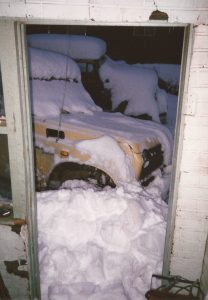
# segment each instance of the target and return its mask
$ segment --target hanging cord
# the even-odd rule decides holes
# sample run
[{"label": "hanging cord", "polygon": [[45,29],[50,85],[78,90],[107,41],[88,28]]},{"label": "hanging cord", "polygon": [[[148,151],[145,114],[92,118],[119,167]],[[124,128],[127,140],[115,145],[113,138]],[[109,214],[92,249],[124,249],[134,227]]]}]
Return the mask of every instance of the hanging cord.
[{"label": "hanging cord", "polygon": [[[68,80],[66,80],[65,79],[64,84],[63,95],[61,103],[60,111],[59,116],[58,133],[58,135],[56,139],[56,142],[58,142],[60,138],[60,134],[62,122],[62,116],[64,108],[65,99],[66,95],[66,88]],[[67,51],[68,49],[66,56],[65,73],[65,78],[67,79],[67,76],[69,68],[69,58],[68,60],[69,52],[69,48],[70,44],[69,37],[68,26],[67,28],[67,33],[66,33],[68,37],[68,41],[67,45],[68,43],[67,49],[68,47]],[[69,81],[70,83],[70,80]]]}]

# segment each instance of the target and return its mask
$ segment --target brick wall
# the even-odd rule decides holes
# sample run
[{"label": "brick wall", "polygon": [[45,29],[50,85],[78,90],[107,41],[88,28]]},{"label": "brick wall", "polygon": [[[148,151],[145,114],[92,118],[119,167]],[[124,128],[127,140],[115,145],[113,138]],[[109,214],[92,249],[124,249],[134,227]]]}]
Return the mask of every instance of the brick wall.
[{"label": "brick wall", "polygon": [[207,0],[127,0],[129,1],[123,0],[73,0],[3,0],[0,4],[0,16],[13,17],[32,19],[52,19],[67,20],[101,22],[146,22],[153,11],[156,10],[164,11],[168,14],[170,22],[195,23],[195,24],[208,23],[208,16],[207,12],[208,8]]},{"label": "brick wall", "polygon": [[208,43],[205,42],[208,40],[208,26],[195,26],[194,33],[193,55],[191,59],[190,76],[189,81],[187,105],[185,111],[185,126],[180,171],[180,177],[178,189],[178,194],[174,238],[171,261],[171,273],[194,279],[200,278],[202,269],[202,263],[204,254],[208,228],[208,108]]}]

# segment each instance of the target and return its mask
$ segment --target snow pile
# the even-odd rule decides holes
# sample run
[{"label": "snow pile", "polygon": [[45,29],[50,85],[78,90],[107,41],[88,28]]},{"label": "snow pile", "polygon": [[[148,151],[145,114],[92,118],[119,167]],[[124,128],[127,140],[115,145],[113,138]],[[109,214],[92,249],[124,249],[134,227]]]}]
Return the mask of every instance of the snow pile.
[{"label": "snow pile", "polygon": [[28,49],[29,64],[30,74],[31,78],[48,79],[54,78],[59,79],[69,79],[73,80],[75,79],[81,83],[81,73],[79,68],[77,64],[70,57],[50,51],[45,50],[41,50],[33,48]]},{"label": "snow pile", "polygon": [[166,225],[167,206],[158,195],[150,192],[144,191],[138,183],[134,183],[114,189],[108,189],[101,191],[87,187],[80,188],[73,185],[73,189],[37,193],[38,203],[38,224],[39,256],[42,299],[78,299],[89,300],[114,299],[118,300],[125,299],[145,300],[144,294],[149,288],[152,273],[161,273]]},{"label": "snow pile", "polygon": [[109,89],[111,92],[112,108],[116,109],[122,101],[127,100],[128,104],[124,112],[125,114],[130,115],[136,116],[142,114],[147,114],[152,117],[153,121],[160,122],[159,117],[159,110],[158,105],[156,101],[156,96],[158,85],[158,78],[156,72],[147,68],[129,65],[124,62],[117,62],[107,58],[100,68],[99,73],[100,77],[104,84],[105,88]]},{"label": "snow pile", "polygon": [[59,116],[62,109],[70,113],[75,112],[90,114],[94,111],[101,111],[102,109],[96,105],[92,99],[87,91],[83,87],[82,83],[69,82],[56,80],[51,81],[31,80],[31,88],[32,106],[32,110],[33,114],[40,117]]},{"label": "snow pile", "polygon": [[81,153],[86,154],[90,154],[91,159],[87,162],[91,165],[99,166],[101,164],[106,173],[108,173],[113,178],[115,178],[115,174],[119,174],[120,181],[127,182],[131,181],[135,179],[133,168],[129,158],[119,146],[115,139],[111,137],[107,136],[103,136],[96,139],[88,140],[84,140],[77,143],[76,147]]},{"label": "snow pile", "polygon": [[102,39],[91,36],[78,35],[56,34],[32,34],[27,36],[28,46],[43,49],[50,50],[67,55],[74,59],[100,59],[106,52],[106,42]]}]

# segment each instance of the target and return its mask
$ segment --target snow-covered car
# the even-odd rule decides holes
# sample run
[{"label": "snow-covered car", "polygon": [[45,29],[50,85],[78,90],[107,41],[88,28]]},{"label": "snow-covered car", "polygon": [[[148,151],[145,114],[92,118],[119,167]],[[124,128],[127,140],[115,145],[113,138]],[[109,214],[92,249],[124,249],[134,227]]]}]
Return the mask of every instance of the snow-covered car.
[{"label": "snow-covered car", "polygon": [[[35,139],[36,157],[37,185],[39,189],[43,187],[57,188],[65,181],[72,179],[78,179],[91,180],[102,186],[107,185],[114,186],[121,182],[127,182],[139,180],[146,186],[153,178],[152,174],[154,170],[165,167],[171,163],[172,143],[172,135],[166,127],[157,122],[135,119],[117,112],[105,112],[93,100],[82,84],[81,71],[74,57],[65,54],[56,52],[54,48],[47,50],[42,47],[35,48],[30,39],[29,45],[34,47],[29,47],[30,76],[32,105]],[[90,48],[81,46],[81,50],[85,49],[85,59],[90,59],[87,55]],[[102,43],[99,51],[103,52]],[[62,49],[60,42],[58,50]]]},{"label": "snow-covered car", "polygon": [[95,179],[99,185],[114,185],[123,181],[127,182],[135,180],[140,180],[145,185],[152,179],[151,175],[154,170],[170,164],[171,140],[166,130],[161,130],[160,125],[155,127],[148,121],[135,121],[120,115],[113,116],[109,113],[99,112],[94,112],[93,115],[69,114],[62,115],[62,119],[61,128],[59,125],[59,118],[55,117],[42,118],[34,118],[35,127],[36,159],[36,163],[39,184],[43,187],[46,183],[51,187],[57,187],[66,180],[73,179]]},{"label": "snow-covered car", "polygon": [[112,110],[115,111],[119,111],[127,115],[143,119],[148,119],[157,122],[166,123],[167,111],[167,95],[166,91],[161,89],[158,84],[159,80],[156,70],[148,68],[144,65],[140,64],[132,65],[127,64],[125,61],[115,61],[107,57],[99,69],[99,74],[105,88],[110,91],[111,96]]},{"label": "snow-covered car", "polygon": [[82,82],[85,88],[91,96],[95,103],[107,111],[121,112],[126,115],[132,116],[137,118],[153,120],[157,122],[166,123],[167,119],[167,94],[165,90],[160,88],[159,84],[161,80],[159,76],[157,68],[153,65],[148,65],[140,64],[130,65],[123,61],[114,61],[106,55],[107,49],[106,41],[96,37],[79,35],[53,34],[33,34],[28,36],[28,46],[53,51],[69,56],[77,62],[81,71]]}]

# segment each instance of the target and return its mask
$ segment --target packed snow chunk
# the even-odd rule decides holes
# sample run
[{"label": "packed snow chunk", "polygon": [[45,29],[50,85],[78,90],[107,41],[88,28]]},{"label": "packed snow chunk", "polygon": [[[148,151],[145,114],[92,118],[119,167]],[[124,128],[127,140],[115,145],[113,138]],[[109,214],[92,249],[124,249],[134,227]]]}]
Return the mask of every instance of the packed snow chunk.
[{"label": "packed snow chunk", "polygon": [[69,82],[57,80],[50,81],[38,80],[31,80],[31,91],[32,107],[32,111],[34,115],[42,117],[53,116],[58,116],[62,110],[66,111],[70,113],[76,112],[90,114],[94,111],[99,111],[103,110],[100,107],[96,106],[94,102],[87,91],[83,87],[82,83]]},{"label": "packed snow chunk", "polygon": [[128,300],[145,300],[145,293],[150,287],[152,273],[161,273],[166,225],[167,205],[158,197],[142,189],[138,181],[125,186],[120,186],[114,189],[108,188],[101,191],[90,186],[89,189],[79,187],[67,190],[52,191],[37,193],[39,262],[40,270],[42,299],[85,299],[98,300],[103,299]]},{"label": "packed snow chunk", "polygon": [[91,157],[89,163],[91,163],[100,166],[98,165],[104,166],[104,171],[110,174],[119,174],[120,180],[126,182],[130,181],[134,179],[134,173],[132,169],[132,165],[128,157],[119,146],[115,139],[109,136],[102,136],[102,137],[94,139],[81,141],[77,143],[76,147],[79,151],[83,153],[90,154]]},{"label": "packed snow chunk", "polygon": [[143,114],[147,114],[152,117],[153,121],[160,122],[159,117],[159,111],[155,96],[157,90],[158,84],[158,78],[156,72],[152,70],[145,68],[141,67],[141,68],[126,64],[125,62],[117,62],[107,58],[100,68],[99,73],[100,77],[104,84],[105,88],[110,90],[111,94],[112,108],[115,109],[124,101],[128,101],[127,107],[125,109],[124,114],[135,116]]},{"label": "packed snow chunk", "polygon": [[77,64],[70,57],[55,52],[33,48],[29,48],[28,50],[29,62],[30,78],[49,79],[68,79],[75,80],[81,82],[81,73],[79,68]]},{"label": "packed snow chunk", "polygon": [[91,36],[78,35],[56,34],[32,34],[27,36],[28,46],[43,49],[50,50],[64,54],[69,56],[74,59],[100,59],[106,52],[106,42],[99,38]]}]

